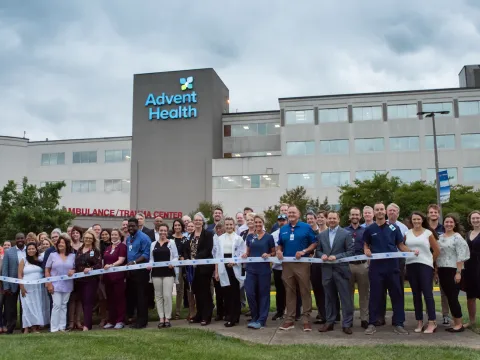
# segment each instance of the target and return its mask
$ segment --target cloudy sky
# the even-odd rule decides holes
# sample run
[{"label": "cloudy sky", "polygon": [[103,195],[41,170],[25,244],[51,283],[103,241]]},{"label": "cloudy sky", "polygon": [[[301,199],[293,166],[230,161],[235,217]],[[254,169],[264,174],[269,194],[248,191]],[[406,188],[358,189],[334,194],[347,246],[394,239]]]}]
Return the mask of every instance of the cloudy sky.
[{"label": "cloudy sky", "polygon": [[230,89],[231,110],[246,111],[278,109],[278,97],[377,91],[401,90],[458,86],[458,74],[463,64],[480,64],[480,0],[367,0],[229,1],[221,0],[175,1],[153,0],[41,0],[1,0],[0,8],[0,135],[21,136],[25,130],[28,138],[35,140],[127,135],[131,135],[132,83],[134,73],[213,67]]}]

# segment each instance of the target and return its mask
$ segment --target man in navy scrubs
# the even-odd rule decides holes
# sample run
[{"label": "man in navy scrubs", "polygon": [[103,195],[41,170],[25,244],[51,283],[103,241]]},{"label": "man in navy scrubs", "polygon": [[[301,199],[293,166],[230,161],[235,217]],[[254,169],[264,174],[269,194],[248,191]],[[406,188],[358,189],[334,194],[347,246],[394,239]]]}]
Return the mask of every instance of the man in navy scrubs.
[{"label": "man in navy scrubs", "polygon": [[[382,297],[385,291],[388,290],[393,308],[393,316],[392,321],[395,333],[405,335],[409,335],[408,331],[404,327],[405,315],[403,294],[400,285],[399,277],[400,273],[399,262],[398,258],[390,258],[388,259],[372,260],[370,263],[369,274],[370,288],[369,311],[369,324],[365,332],[366,335],[373,335],[376,331],[375,324],[378,316],[378,312],[381,308]],[[386,211],[384,203],[376,203],[374,207],[374,212],[376,221],[366,228],[364,234],[364,251],[365,255],[370,256],[375,253],[379,253],[398,252],[397,248],[404,252],[411,252],[403,241],[404,239],[398,226],[386,223]]]}]

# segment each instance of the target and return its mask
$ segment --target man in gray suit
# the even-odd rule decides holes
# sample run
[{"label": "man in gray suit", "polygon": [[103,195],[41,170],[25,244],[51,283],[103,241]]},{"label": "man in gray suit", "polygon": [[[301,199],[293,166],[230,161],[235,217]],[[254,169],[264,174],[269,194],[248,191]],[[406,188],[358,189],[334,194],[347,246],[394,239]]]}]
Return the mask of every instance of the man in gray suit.
[{"label": "man in gray suit", "polygon": [[[8,277],[18,278],[18,270],[19,260],[26,258],[25,245],[25,237],[23,233],[18,233],[15,238],[16,242],[16,246],[9,249],[4,256],[2,268],[2,275]],[[15,328],[17,320],[17,304],[19,296],[19,285],[14,283],[3,282],[4,298],[7,326],[7,334],[12,334]]]},{"label": "man in gray suit", "polygon": [[328,262],[354,255],[354,242],[350,233],[344,229],[339,227],[339,213],[331,211],[328,215],[327,220],[329,228],[317,235],[318,243],[316,251],[316,257],[321,259],[326,262],[322,266],[322,283],[325,291],[326,323],[319,331],[324,332],[333,330],[336,317],[339,310],[336,303],[337,295],[337,290],[340,297],[342,312],[342,324],[343,332],[349,335],[353,333],[351,329],[353,321],[354,307],[351,295],[350,279],[351,275],[350,269],[348,263],[343,263],[329,264]]}]

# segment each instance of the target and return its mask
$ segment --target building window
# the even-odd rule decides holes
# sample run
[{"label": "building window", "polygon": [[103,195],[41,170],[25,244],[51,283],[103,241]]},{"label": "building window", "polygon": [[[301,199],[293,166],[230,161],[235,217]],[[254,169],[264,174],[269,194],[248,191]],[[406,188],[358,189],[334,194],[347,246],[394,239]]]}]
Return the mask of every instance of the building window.
[{"label": "building window", "polygon": [[331,109],[320,109],[319,112],[319,122],[321,123],[338,122],[347,122],[348,120],[348,113],[347,108],[335,108]]},{"label": "building window", "polygon": [[212,184],[214,189],[241,189],[264,188],[268,188],[279,187],[279,174],[264,174],[262,175],[254,175],[232,176],[214,176],[212,179]]},{"label": "building window", "polygon": [[72,192],[80,192],[84,193],[89,192],[96,192],[96,180],[73,180],[72,183]]},{"label": "building window", "polygon": [[371,180],[372,180],[375,174],[383,174],[386,172],[383,170],[366,170],[364,171],[357,171],[355,174],[355,178],[360,181]]},{"label": "building window", "polygon": [[335,187],[348,184],[350,183],[350,172],[322,172],[321,174],[321,178],[322,186],[327,187]]},{"label": "building window", "polygon": [[370,138],[368,139],[355,139],[355,151],[358,153],[379,152],[384,151],[384,138]]},{"label": "building window", "polygon": [[224,154],[224,158],[232,158],[255,157],[277,156],[281,156],[281,151],[266,151],[268,152],[262,151],[264,152],[256,152],[236,153],[230,153]]},{"label": "building window", "polygon": [[249,123],[247,124],[235,125],[231,125],[231,137],[240,137],[255,136],[280,135],[280,123]]},{"label": "building window", "polygon": [[480,149],[480,134],[462,134],[461,137],[462,148],[465,149]]},{"label": "building window", "polygon": [[[437,142],[437,149],[455,149],[455,135],[438,135],[436,136]],[[434,146],[433,136],[426,136],[425,139],[426,145],[426,149],[429,150],[433,150]]]},{"label": "building window", "polygon": [[[439,170],[442,171],[447,170],[449,179],[451,185],[456,185],[458,182],[458,173],[457,168],[445,168]],[[436,179],[435,169],[427,169],[427,182],[433,183],[437,180]]]},{"label": "building window", "polygon": [[285,124],[289,125],[296,124],[314,124],[314,114],[313,110],[302,110],[300,111],[286,111],[285,114]]},{"label": "building window", "polygon": [[413,118],[417,118],[417,105],[415,104],[408,104],[404,105],[388,105],[387,110],[388,115],[388,119],[400,119]]},{"label": "building window", "polygon": [[[131,158],[131,150],[129,149],[126,149],[122,150],[105,150],[105,163],[113,163],[129,161]],[[95,155],[96,157],[96,152]]]},{"label": "building window", "polygon": [[380,106],[374,106],[370,107],[354,107],[353,110],[353,120],[356,121],[382,120],[382,107]]},{"label": "building window", "polygon": [[463,170],[463,175],[464,183],[471,184],[480,184],[480,167],[465,167]]},{"label": "building window", "polygon": [[97,152],[95,151],[84,151],[82,152],[73,152],[73,162],[74,164],[85,163],[96,163],[97,161]]},{"label": "building window", "polygon": [[348,154],[349,152],[349,140],[321,140],[320,143],[321,153],[326,154]]},{"label": "building window", "polygon": [[419,149],[419,137],[394,137],[390,138],[390,151],[418,151]]},{"label": "building window", "polygon": [[423,112],[444,111],[449,111],[449,114],[441,115],[443,114],[435,114],[436,118],[438,116],[453,116],[452,107],[452,103],[450,102],[445,102],[443,103],[424,103],[422,106],[422,110]]},{"label": "building window", "polygon": [[389,172],[390,176],[394,177],[398,177],[402,182],[406,183],[410,183],[421,180],[421,170],[419,169],[407,169],[403,170],[392,170]]},{"label": "building window", "polygon": [[58,165],[64,165],[65,163],[65,153],[63,152],[61,153],[48,153],[42,154],[41,161],[41,165],[43,166]]},{"label": "building window", "polygon": [[315,142],[313,141],[307,141],[303,142],[287,142],[286,145],[286,153],[288,156],[303,155],[311,155],[315,153]]},{"label": "building window", "polygon": [[459,116],[466,116],[479,115],[480,113],[480,101],[460,101],[459,104]]},{"label": "building window", "polygon": [[104,191],[107,192],[114,192],[118,191],[125,192],[129,192],[130,190],[130,180],[124,179],[107,179],[109,180],[104,180]]},{"label": "building window", "polygon": [[315,188],[315,173],[290,173],[292,174],[287,174],[287,188],[290,189],[295,188],[299,186],[303,186],[305,188]]}]

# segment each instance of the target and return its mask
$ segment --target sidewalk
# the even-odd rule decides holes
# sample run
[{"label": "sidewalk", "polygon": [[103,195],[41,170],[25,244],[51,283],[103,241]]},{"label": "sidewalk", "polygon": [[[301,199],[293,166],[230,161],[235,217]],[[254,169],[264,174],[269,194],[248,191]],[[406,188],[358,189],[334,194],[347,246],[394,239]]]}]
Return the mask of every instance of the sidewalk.
[{"label": "sidewalk", "polygon": [[[198,324],[189,324],[184,320],[172,321],[172,327],[191,328],[200,329],[206,331],[213,331],[219,334],[236,338],[247,341],[268,345],[309,344],[344,346],[357,346],[390,345],[394,344],[424,346],[460,346],[475,349],[480,349],[480,336],[469,330],[462,333],[453,334],[446,332],[444,326],[439,325],[436,334],[413,333],[416,323],[413,312],[407,312],[405,327],[411,335],[398,335],[394,333],[391,325],[391,312],[387,312],[387,325],[377,328],[377,333],[372,336],[364,335],[364,329],[360,327],[359,315],[358,310],[355,314],[355,321],[353,329],[353,335],[347,335],[342,332],[341,324],[337,324],[334,331],[326,333],[319,333],[318,328],[322,325],[313,325],[313,331],[309,333],[304,333],[302,323],[296,321],[294,330],[284,331],[277,329],[282,323],[270,321],[272,313],[265,329],[255,330],[246,328],[246,317],[242,315],[239,325],[232,328],[224,328],[224,321],[214,322],[204,328]],[[156,327],[157,323],[149,323],[149,327]],[[438,319],[442,317],[437,314]]]}]

